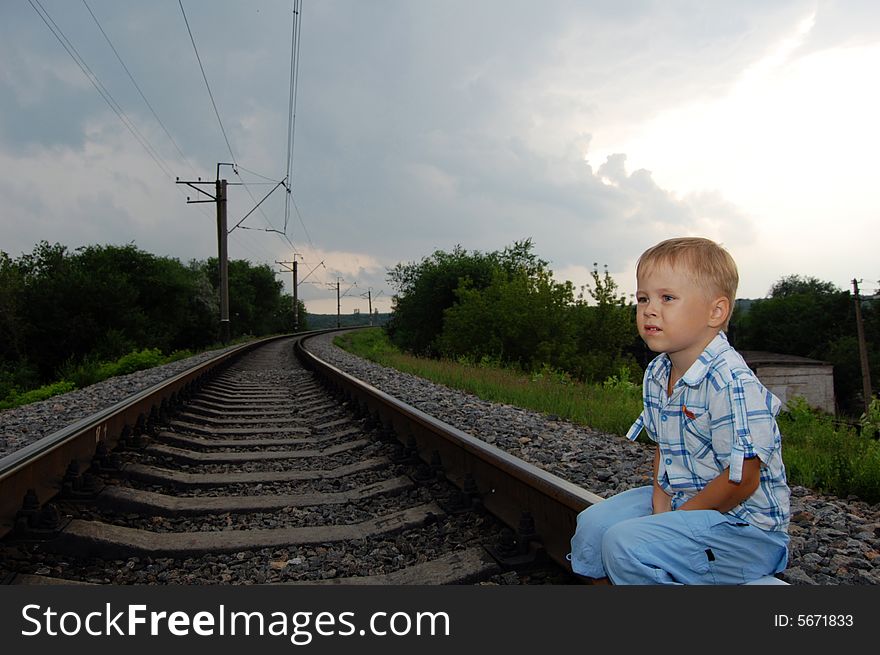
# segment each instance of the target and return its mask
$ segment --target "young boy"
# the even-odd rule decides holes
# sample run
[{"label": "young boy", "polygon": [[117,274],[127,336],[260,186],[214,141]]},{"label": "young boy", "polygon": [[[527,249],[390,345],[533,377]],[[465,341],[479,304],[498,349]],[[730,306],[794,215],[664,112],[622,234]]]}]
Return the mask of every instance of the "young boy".
[{"label": "young boy", "polygon": [[619,584],[742,584],[783,570],[787,562],[789,492],[781,454],[781,439],[775,418],[782,403],[759,382],[722,332],[728,325],[739,277],[732,256],[714,242],[700,238],[678,238],[664,241],[644,252],[637,265],[637,321],[639,333],[650,349],[661,354],[650,363],[644,375],[644,410],[629,431],[628,439],[635,439],[643,428],[656,445],[653,467],[653,485],[632,489],[588,508],[579,515],[570,558],[575,574]]}]

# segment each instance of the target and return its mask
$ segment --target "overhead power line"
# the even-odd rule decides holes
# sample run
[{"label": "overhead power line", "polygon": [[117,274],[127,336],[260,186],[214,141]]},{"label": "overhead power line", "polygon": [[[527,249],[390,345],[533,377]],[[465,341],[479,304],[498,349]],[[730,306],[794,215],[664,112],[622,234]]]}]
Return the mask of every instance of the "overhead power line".
[{"label": "overhead power line", "polygon": [[182,0],[179,0],[179,4],[186,26],[208,93],[218,122],[232,160],[237,165],[236,159],[221,118],[202,63],[182,2]]},{"label": "overhead power line", "polygon": [[[199,66],[213,109],[233,163],[233,172],[241,179],[245,190],[254,204],[253,208],[246,214],[245,218],[258,208],[270,229],[264,231],[277,233],[283,237],[287,243],[293,247],[293,243],[287,236],[286,231],[277,230],[270,220],[261,206],[262,203],[271,193],[258,202],[251,190],[238,171],[239,165],[230,142],[227,132],[224,126],[199,53],[182,1],[178,0],[181,11]],[[243,218],[236,226],[245,229],[253,229],[242,226]],[[257,175],[266,179],[264,175]],[[283,184],[279,181],[278,185]]]},{"label": "overhead power line", "polygon": [[300,41],[302,10],[302,0],[293,0],[291,39],[290,79],[289,90],[286,178],[288,182],[286,199],[285,203],[284,228],[286,233],[290,212],[290,202],[293,184],[293,151],[295,136],[296,103],[298,87]]},{"label": "overhead power line", "polygon": [[98,19],[86,0],[81,0],[110,47],[119,62],[142,99],[166,135],[177,151],[183,163],[187,164],[194,169],[181,148],[155,110],[140,87]]},{"label": "overhead power line", "polygon": [[31,6],[97,91],[115,114],[150,156],[166,176],[173,177],[157,150],[152,146],[147,138],[143,136],[112,95],[88,65],[48,12],[42,5],[39,0],[28,0]]}]

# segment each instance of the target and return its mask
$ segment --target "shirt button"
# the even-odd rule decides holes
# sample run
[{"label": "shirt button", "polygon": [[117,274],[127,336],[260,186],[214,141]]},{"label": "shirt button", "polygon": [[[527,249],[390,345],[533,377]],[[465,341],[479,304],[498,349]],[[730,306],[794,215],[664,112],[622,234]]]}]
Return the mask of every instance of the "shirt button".
[{"label": "shirt button", "polygon": [[667,415],[663,414],[661,417],[661,421],[666,422],[668,419]]},{"label": "shirt button", "polygon": [[671,465],[672,463],[672,459],[670,458],[666,458],[665,462],[667,465]]}]

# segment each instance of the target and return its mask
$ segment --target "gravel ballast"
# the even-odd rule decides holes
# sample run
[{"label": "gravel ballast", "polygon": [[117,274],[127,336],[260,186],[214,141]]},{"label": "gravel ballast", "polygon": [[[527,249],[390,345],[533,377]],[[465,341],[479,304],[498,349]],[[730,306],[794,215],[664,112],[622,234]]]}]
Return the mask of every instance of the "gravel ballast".
[{"label": "gravel ballast", "polygon": [[[353,355],[333,345],[331,334],[308,340],[307,349],[344,371],[409,404],[501,449],[605,498],[630,488],[650,483],[653,451],[650,447],[553,417],[503,404],[484,401],[470,394],[445,387],[415,376],[384,367]],[[792,485],[789,565],[782,577],[791,584],[822,585],[880,585],[880,504],[871,505],[851,497],[846,499],[820,494],[808,488]]]},{"label": "gravel ballast", "polygon": [[[552,417],[503,404],[486,402],[474,396],[369,362],[333,346],[331,334],[311,339],[307,348],[326,361],[419,409],[520,458],[604,497],[650,482],[652,453],[649,447]],[[804,487],[792,486],[791,558],[783,577],[790,584],[823,585],[880,584],[880,505],[870,505],[854,498],[843,499],[818,493]],[[0,412],[0,458],[10,453],[225,351],[216,350],[165,365],[115,378],[41,402]],[[162,580],[162,571],[152,571],[155,576]],[[108,581],[120,578],[111,574]]]},{"label": "gravel ballast", "polygon": [[6,410],[0,411],[0,458],[16,451],[77,421],[110,407],[134,394],[160,383],[237,346],[208,351],[164,365],[108,379],[83,388],[42,401]]}]

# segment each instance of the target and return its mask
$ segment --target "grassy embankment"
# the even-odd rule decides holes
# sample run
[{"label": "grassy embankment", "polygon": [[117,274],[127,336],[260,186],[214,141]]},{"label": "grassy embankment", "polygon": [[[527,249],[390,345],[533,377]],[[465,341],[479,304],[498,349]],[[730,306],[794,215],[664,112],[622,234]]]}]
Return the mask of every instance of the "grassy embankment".
[{"label": "grassy embankment", "polygon": [[[90,358],[78,362],[70,361],[59,370],[59,380],[34,389],[23,391],[16,388],[9,389],[0,400],[0,411],[44,400],[65,393],[117,376],[159,366],[193,356],[199,353],[226,347],[220,344],[215,344],[203,349],[194,351],[190,350],[178,350],[166,355],[156,348],[150,349],[134,350],[114,361],[100,361]],[[231,341],[227,346],[245,342],[255,338],[250,335]]]},{"label": "grassy embankment", "polygon": [[[380,328],[348,333],[335,338],[334,342],[346,350],[385,366],[417,375],[447,386],[469,392],[485,400],[504,403],[552,415],[622,437],[641,411],[640,389],[636,385],[613,378],[602,384],[587,384],[573,381],[566,375],[551,371],[532,374],[495,366],[420,358],[401,352],[390,343]],[[836,426],[831,417],[808,409],[805,404],[794,402],[791,411],[781,414],[778,421],[783,437],[783,451],[789,482],[844,497],[853,495],[872,503],[880,502],[880,442],[846,427]]]}]

